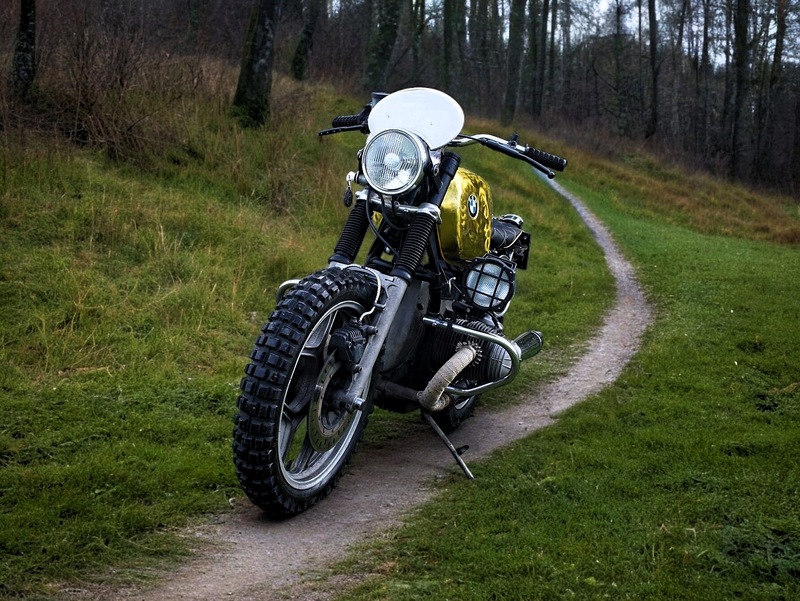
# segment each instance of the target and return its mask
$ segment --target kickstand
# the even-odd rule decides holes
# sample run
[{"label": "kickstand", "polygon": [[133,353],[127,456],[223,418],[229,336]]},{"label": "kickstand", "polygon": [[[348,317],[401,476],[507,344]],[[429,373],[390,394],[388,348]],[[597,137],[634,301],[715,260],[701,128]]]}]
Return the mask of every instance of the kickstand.
[{"label": "kickstand", "polygon": [[474,479],[473,475],[460,455],[467,447],[462,447],[457,450],[429,413],[423,411],[422,414],[425,419],[437,434],[447,447],[455,459],[458,464],[464,472],[467,478]]}]

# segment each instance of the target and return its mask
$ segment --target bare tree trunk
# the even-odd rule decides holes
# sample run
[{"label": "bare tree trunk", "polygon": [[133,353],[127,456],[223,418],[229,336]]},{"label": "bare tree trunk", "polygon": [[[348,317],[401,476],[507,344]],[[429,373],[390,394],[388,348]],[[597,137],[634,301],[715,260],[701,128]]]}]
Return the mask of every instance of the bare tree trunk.
[{"label": "bare tree trunk", "polygon": [[188,26],[186,40],[189,51],[193,52],[197,51],[197,46],[200,23],[200,10],[201,0],[189,0],[188,11]]},{"label": "bare tree trunk", "polygon": [[366,59],[367,63],[364,79],[364,88],[369,91],[381,91],[385,89],[388,76],[388,70],[398,31],[402,4],[402,0],[383,0],[378,4],[377,19],[373,26],[369,39]]},{"label": "bare tree trunk", "polygon": [[35,40],[36,34],[36,15],[35,0],[20,0],[20,17],[11,69],[9,76],[9,84],[12,92],[19,98],[24,99],[28,97],[36,76],[36,60],[35,56],[36,48]]},{"label": "bare tree trunk", "polygon": [[309,58],[313,45],[314,35],[320,14],[326,9],[326,0],[306,0],[303,5],[303,27],[292,60],[292,74],[295,79],[302,80],[306,78]]},{"label": "bare tree trunk", "polygon": [[777,0],[776,13],[776,35],[774,52],[770,83],[773,88],[779,84],[781,78],[783,63],[783,55],[787,26],[786,20],[788,7],[787,8],[788,0]]},{"label": "bare tree trunk", "polygon": [[274,57],[275,30],[280,8],[280,0],[259,0],[253,11],[246,38],[244,54],[237,87],[233,103],[234,110],[244,127],[261,126],[269,120],[269,103],[272,79],[272,68]]},{"label": "bare tree trunk", "polygon": [[425,0],[412,0],[412,23],[411,27],[412,31],[412,80],[418,80],[421,76],[422,71],[421,50],[423,37],[425,33],[426,15]]},{"label": "bare tree trunk", "polygon": [[527,29],[528,49],[525,55],[522,73],[522,108],[531,115],[535,114],[535,99],[537,95],[538,85],[538,74],[537,70],[539,49],[537,36],[539,19],[540,5],[540,0],[530,0]]},{"label": "bare tree trunk", "polygon": [[[786,108],[792,104],[787,100],[789,86],[783,86],[783,56],[787,25],[787,0],[777,0],[775,7],[775,45],[767,84],[762,92],[763,104],[761,108],[757,165],[758,177],[768,181],[785,182],[791,179],[788,171],[791,161],[786,155],[791,153],[790,145],[791,133],[786,131]],[[766,56],[762,58],[765,66],[768,60]]]},{"label": "bare tree trunk", "polygon": [[548,106],[552,106],[554,96],[556,88],[555,66],[556,46],[555,36],[557,28],[557,17],[558,7],[557,0],[551,0],[551,5],[550,10],[551,16],[550,37],[548,63],[548,95],[547,93]]},{"label": "bare tree trunk", "polygon": [[734,64],[736,76],[735,88],[732,145],[731,175],[736,178],[745,176],[747,140],[746,132],[748,123],[749,83],[749,65],[748,20],[750,9],[750,0],[737,0],[734,18]]},{"label": "bare tree trunk", "polygon": [[794,98],[795,106],[795,113],[793,139],[792,157],[790,163],[790,171],[792,180],[790,186],[795,199],[800,203],[800,96]]},{"label": "bare tree trunk", "polygon": [[648,0],[649,38],[650,47],[649,52],[652,94],[650,116],[646,130],[646,137],[652,136],[657,132],[658,120],[658,104],[659,92],[658,77],[659,73],[658,52],[658,29],[655,0]]},{"label": "bare tree trunk", "polygon": [[443,0],[443,45],[441,79],[444,90],[457,96],[461,90],[461,81],[463,54],[464,48],[463,39],[466,33],[465,28],[465,18],[466,10],[464,0]]},{"label": "bare tree trunk", "polygon": [[623,50],[624,35],[623,24],[625,11],[622,0],[616,0],[615,6],[614,39],[613,51],[614,57],[614,84],[615,102],[616,126],[617,133],[624,136],[629,130],[629,122],[627,92],[623,76],[624,61]]},{"label": "bare tree trunk", "polygon": [[509,19],[509,36],[507,60],[507,74],[505,98],[501,120],[505,124],[509,124],[513,120],[516,109],[523,49],[524,45],[525,12],[526,0],[512,0]]},{"label": "bare tree trunk", "polygon": [[709,94],[712,71],[710,57],[711,4],[710,0],[703,0],[703,26],[702,49],[698,87],[699,91],[698,106],[699,119],[698,136],[698,150],[703,158],[708,154],[709,146],[710,114],[711,115]]},{"label": "bare tree trunk", "polygon": [[734,80],[733,76],[734,66],[732,55],[733,37],[733,4],[734,0],[725,0],[726,3],[724,11],[725,17],[725,44],[724,49],[725,65],[723,109],[721,132],[721,139],[719,144],[729,151],[732,137],[733,125],[733,110],[735,90],[734,89]]},{"label": "bare tree trunk", "polygon": [[[636,0],[638,23],[638,52],[637,61],[638,65],[637,76],[638,86],[639,118],[642,123],[646,123],[645,114],[645,77],[643,64],[644,60],[643,19],[643,5],[642,0]],[[645,134],[647,137],[647,129],[645,126]]]},{"label": "bare tree trunk", "polygon": [[686,27],[689,0],[681,0],[681,3],[677,27],[677,40],[673,45],[672,49],[671,98],[669,110],[669,120],[668,127],[670,136],[677,140],[683,139],[683,131],[681,126],[682,118],[681,109],[684,69],[684,55],[683,50],[684,34]]},{"label": "bare tree trunk", "polygon": [[546,89],[545,81],[546,67],[546,54],[549,5],[549,0],[543,0],[539,33],[539,42],[537,46],[537,86],[534,92],[534,109],[533,113],[535,117],[539,117],[542,111],[544,90]]},{"label": "bare tree trunk", "polygon": [[569,111],[572,101],[572,69],[573,63],[571,39],[572,13],[572,9],[571,0],[562,0],[562,30],[563,46],[561,60],[562,81],[563,81],[561,97],[562,106]]}]

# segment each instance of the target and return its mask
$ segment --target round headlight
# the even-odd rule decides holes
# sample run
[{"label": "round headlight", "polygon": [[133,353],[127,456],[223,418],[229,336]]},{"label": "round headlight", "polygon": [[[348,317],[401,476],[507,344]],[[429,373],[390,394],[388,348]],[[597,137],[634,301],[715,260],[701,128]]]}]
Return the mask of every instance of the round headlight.
[{"label": "round headlight", "polygon": [[415,135],[397,130],[387,130],[372,137],[364,149],[362,157],[362,171],[371,188],[380,194],[398,195],[408,191],[420,183],[424,173],[425,167],[429,160],[429,152],[424,142]]},{"label": "round headlight", "polygon": [[469,267],[465,275],[464,286],[467,298],[477,308],[488,311],[502,312],[515,293],[515,273],[512,266],[495,257],[488,256],[474,261]]}]

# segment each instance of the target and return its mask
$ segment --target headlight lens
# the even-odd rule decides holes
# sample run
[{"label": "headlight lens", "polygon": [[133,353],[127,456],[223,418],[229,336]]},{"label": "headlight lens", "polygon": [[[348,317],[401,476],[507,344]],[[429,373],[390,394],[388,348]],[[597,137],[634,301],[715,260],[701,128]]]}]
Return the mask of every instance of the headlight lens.
[{"label": "headlight lens", "polygon": [[515,289],[515,272],[513,266],[495,257],[487,256],[473,262],[466,273],[464,281],[464,286],[467,297],[474,306],[487,311],[502,312],[513,296]]},{"label": "headlight lens", "polygon": [[430,159],[428,150],[424,142],[415,135],[397,130],[387,130],[376,135],[367,143],[362,156],[362,169],[368,183],[376,192],[389,195],[398,195],[408,191],[420,183],[426,166]]}]

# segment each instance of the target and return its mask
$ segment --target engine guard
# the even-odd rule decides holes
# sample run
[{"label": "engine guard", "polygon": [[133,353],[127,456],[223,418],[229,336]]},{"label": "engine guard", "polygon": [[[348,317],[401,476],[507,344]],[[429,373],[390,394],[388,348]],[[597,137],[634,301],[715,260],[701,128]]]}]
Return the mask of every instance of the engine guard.
[{"label": "engine guard", "polygon": [[459,397],[480,394],[505,385],[511,382],[519,372],[521,361],[534,356],[542,349],[543,339],[541,332],[533,330],[524,333],[512,341],[502,336],[489,332],[484,332],[465,327],[439,317],[426,316],[422,318],[424,324],[439,329],[448,329],[460,334],[496,344],[503,348],[509,355],[511,362],[510,370],[505,376],[497,380],[469,388],[458,388],[451,386],[445,387],[444,392]]}]

